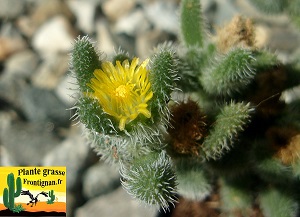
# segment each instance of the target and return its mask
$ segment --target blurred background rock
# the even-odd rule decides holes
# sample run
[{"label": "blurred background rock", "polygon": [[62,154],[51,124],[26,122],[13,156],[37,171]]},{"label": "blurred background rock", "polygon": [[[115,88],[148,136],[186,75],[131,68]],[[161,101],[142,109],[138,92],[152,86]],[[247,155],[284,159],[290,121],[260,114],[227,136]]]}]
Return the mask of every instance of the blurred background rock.
[{"label": "blurred background rock", "polygon": [[[82,130],[80,126],[74,126],[70,118],[73,112],[67,109],[73,106],[72,90],[74,81],[69,75],[68,68],[70,50],[75,39],[79,36],[89,35],[97,44],[97,48],[108,56],[114,54],[115,50],[120,48],[143,59],[147,57],[158,43],[168,40],[178,41],[178,7],[181,0],[64,0],[0,0],[0,166],[20,166],[33,165],[50,166],[54,165],[67,166],[67,216],[83,217],[88,216],[115,217],[119,216],[140,217],[152,217],[157,216],[156,210],[144,207],[135,202],[121,189],[118,172],[114,170],[99,160],[99,156],[95,155],[82,136]],[[213,36],[215,28],[229,21],[234,15],[239,14],[252,18],[257,27],[256,37],[259,46],[276,52],[281,60],[285,62],[291,58],[300,57],[300,38],[299,29],[293,25],[285,14],[277,15],[265,15],[257,11],[245,0],[202,0],[202,8],[206,17],[208,32]]]}]

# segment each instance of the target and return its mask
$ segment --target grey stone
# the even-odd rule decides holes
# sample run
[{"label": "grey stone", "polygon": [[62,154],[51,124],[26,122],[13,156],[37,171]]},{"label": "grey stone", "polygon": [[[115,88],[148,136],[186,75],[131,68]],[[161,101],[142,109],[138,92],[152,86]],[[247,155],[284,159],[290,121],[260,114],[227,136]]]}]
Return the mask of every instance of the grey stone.
[{"label": "grey stone", "polygon": [[78,85],[76,85],[76,78],[75,78],[70,75],[66,75],[68,76],[64,76],[59,82],[57,86],[54,90],[57,96],[63,103],[69,107],[75,106],[74,105],[76,101],[76,92],[78,89]]},{"label": "grey stone", "polygon": [[74,215],[74,210],[76,207],[76,196],[73,192],[67,191],[67,196],[66,194],[67,198],[66,196],[67,206],[66,205],[67,210],[66,210],[67,212],[67,217],[75,216]]},{"label": "grey stone", "polygon": [[15,0],[1,0],[0,3],[0,17],[4,19],[11,19],[16,17],[23,12],[25,4],[25,1]]},{"label": "grey stone", "polygon": [[135,1],[134,0],[126,1],[126,4],[124,4],[124,0],[111,0],[109,1],[105,1],[102,5],[102,9],[104,14],[106,15],[107,19],[113,22],[117,21],[119,19],[127,14],[132,10],[135,5]]},{"label": "grey stone", "polygon": [[217,5],[217,9],[213,23],[216,25],[221,26],[227,23],[231,20],[233,16],[239,14],[239,13],[232,1],[230,1],[216,0]]},{"label": "grey stone", "polygon": [[26,46],[25,42],[21,39],[12,38],[6,37],[1,37],[0,35],[0,61],[3,60],[4,60],[12,54],[16,52],[25,48]]},{"label": "grey stone", "polygon": [[131,36],[138,35],[136,34],[142,33],[150,29],[150,24],[148,20],[147,20],[144,12],[142,9],[138,9],[127,15],[122,17],[118,20],[114,26],[114,31],[118,33],[124,33]]},{"label": "grey stone", "polygon": [[38,27],[36,23],[35,25],[35,21],[34,23],[29,16],[21,16],[17,19],[16,24],[16,25],[22,34],[31,39],[32,36],[35,32]]},{"label": "grey stone", "polygon": [[86,33],[91,34],[94,30],[94,21],[97,3],[96,5],[96,2],[88,1],[74,0],[72,1],[68,1],[67,3],[75,15],[76,17],[76,23],[79,29],[85,32]]},{"label": "grey stone", "polygon": [[0,145],[0,166],[15,166],[17,165],[15,161],[12,158],[10,154],[3,145]]},{"label": "grey stone", "polygon": [[83,195],[87,198],[91,198],[110,192],[116,188],[120,185],[120,177],[119,173],[117,169],[111,166],[104,163],[99,162],[87,170],[83,178]]},{"label": "grey stone", "polygon": [[[17,114],[12,111],[1,111],[0,114],[0,132],[5,132],[11,126],[11,122],[17,117]],[[17,165],[15,160],[13,160],[13,158],[9,152],[3,144],[3,140],[1,137],[1,134],[3,133],[0,133],[0,138],[1,138],[0,143],[0,166],[12,166]],[[2,101],[2,106],[4,106],[3,103]],[[4,108],[4,110],[6,106],[7,108],[7,104]],[[1,108],[3,109],[3,107]]]},{"label": "grey stone", "polygon": [[30,17],[35,24],[41,24],[55,16],[60,15],[61,15],[71,21],[75,18],[72,12],[66,3],[66,1],[56,0],[50,0],[52,1],[46,0],[33,0],[31,5],[33,4],[35,8],[31,14],[30,13]]},{"label": "grey stone", "polygon": [[35,33],[32,39],[32,44],[33,48],[39,52],[44,58],[50,55],[56,54],[60,52],[64,53],[68,53],[72,46],[72,42],[74,41],[75,35],[72,31],[72,28],[69,22],[65,17],[59,15],[52,18],[39,27]]},{"label": "grey stone", "polygon": [[60,81],[67,72],[69,68],[68,61],[69,63],[69,56],[65,53],[63,54],[56,54],[50,55],[43,61],[32,75],[31,78],[33,85],[37,87],[49,89],[55,89]]},{"label": "grey stone", "polygon": [[15,161],[17,165],[40,165],[45,155],[51,150],[58,144],[60,140],[53,134],[51,125],[47,123],[28,123],[18,120],[14,120],[9,126],[2,129],[0,133],[1,141],[6,150],[10,153],[11,158]]},{"label": "grey stone", "polygon": [[4,23],[1,25],[0,32],[0,61],[3,60],[4,60],[12,54],[26,48],[28,46],[24,39],[21,37],[20,32],[16,29],[12,23]]},{"label": "grey stone", "polygon": [[170,1],[154,1],[148,4],[145,4],[144,9],[146,16],[155,27],[156,28],[160,29],[173,34],[177,34],[179,29],[179,26],[178,13],[175,12],[179,10],[177,6],[174,2]]},{"label": "grey stone", "polygon": [[37,55],[35,53],[28,49],[26,49],[13,55],[9,57],[5,63],[5,69],[9,75],[10,76],[20,76],[24,78],[28,78],[32,75],[36,68],[38,64],[39,59]]},{"label": "grey stone", "polygon": [[204,13],[210,12],[210,10],[213,10],[215,3],[216,5],[216,0],[201,0],[201,8]]},{"label": "grey stone", "polygon": [[87,157],[89,156],[89,147],[80,132],[76,131],[76,135],[71,135],[67,138],[60,144],[48,153],[43,160],[42,165],[45,166],[66,166],[67,170],[67,189],[71,190],[77,188],[81,181],[81,175],[86,166]]},{"label": "grey stone", "polygon": [[26,0],[27,4],[26,6],[30,9],[30,13],[25,13],[18,17],[17,21],[16,19],[16,24],[19,29],[23,34],[24,35],[31,39],[34,34],[39,27],[44,23],[46,22],[54,16],[58,15],[62,15],[63,16],[72,22],[73,20],[74,22],[74,16],[70,9],[69,8],[66,3],[66,1],[56,0]]},{"label": "grey stone", "polygon": [[0,78],[0,99],[4,102],[2,103],[8,104],[5,106],[9,108],[8,109],[14,110],[16,112],[24,119],[26,117],[21,109],[21,98],[20,96],[23,91],[28,85],[25,80],[25,79],[20,76],[12,76],[10,75],[12,74],[5,70]]},{"label": "grey stone", "polygon": [[64,17],[71,22],[74,21],[74,16],[72,12],[69,8],[66,3],[66,1],[56,0],[33,0],[32,2],[28,3],[28,7],[30,7],[30,13],[22,15],[17,21],[17,24],[20,29],[22,33],[31,38],[37,29],[42,25],[50,20],[55,16],[60,15]]},{"label": "grey stone", "polygon": [[96,37],[97,42],[96,45],[98,50],[104,53],[108,56],[113,55],[115,52],[114,48],[116,48],[117,47],[115,41],[114,43],[113,35],[107,22],[103,20],[97,20],[96,24],[96,28],[97,38]]},{"label": "grey stone", "polygon": [[54,127],[67,126],[70,124],[70,118],[71,116],[70,111],[67,111],[67,106],[58,99],[54,92],[49,90],[40,88],[32,87],[25,88],[21,94],[21,102],[22,100],[21,108],[29,121],[36,122],[49,122],[54,124]]},{"label": "grey stone", "polygon": [[[287,25],[284,27],[280,26],[274,27],[271,30],[269,35],[269,39],[268,46],[271,50],[285,52],[292,54],[296,47],[297,48],[298,48],[300,41],[300,36],[299,31],[291,28],[291,26]],[[288,62],[286,61],[290,57],[286,58],[284,62]]]},{"label": "grey stone", "polygon": [[136,52],[141,59],[145,59],[149,57],[157,45],[166,41],[169,41],[170,34],[167,33],[167,32],[156,29],[155,30],[146,32],[142,34],[137,35],[135,43],[136,47]]},{"label": "grey stone", "polygon": [[157,211],[153,208],[142,206],[137,200],[133,200],[121,187],[109,194],[92,199],[82,206],[75,211],[75,217],[97,216],[106,217],[118,217],[122,216],[139,217],[143,216],[144,217],[152,217],[156,216]]},{"label": "grey stone", "polygon": [[135,48],[136,50],[135,43],[135,38],[134,36],[130,36],[124,33],[119,34],[115,35],[116,43],[117,44],[118,44],[121,49],[126,51],[131,54],[135,53]]}]

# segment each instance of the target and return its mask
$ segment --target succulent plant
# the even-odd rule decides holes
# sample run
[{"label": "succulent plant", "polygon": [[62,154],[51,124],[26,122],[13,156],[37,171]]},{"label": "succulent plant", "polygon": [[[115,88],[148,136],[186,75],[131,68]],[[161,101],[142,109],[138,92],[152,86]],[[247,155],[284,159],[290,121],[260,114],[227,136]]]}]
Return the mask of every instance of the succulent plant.
[{"label": "succulent plant", "polygon": [[207,35],[199,0],[182,0],[180,8],[180,41],[176,43],[165,42],[157,47],[149,58],[140,61],[138,57],[131,57],[128,53],[120,51],[110,59],[96,50],[94,44],[88,36],[80,37],[75,41],[71,55],[71,74],[77,78],[78,85],[75,117],[85,126],[87,137],[95,151],[107,162],[119,166],[122,184],[125,190],[135,198],[147,204],[159,206],[166,210],[175,202],[178,195],[194,200],[203,200],[209,198],[212,193],[219,193],[222,206],[219,208],[230,216],[250,216],[253,207],[257,207],[264,216],[296,216],[299,209],[300,141],[300,103],[299,98],[287,103],[282,97],[283,93],[300,84],[300,69],[297,61],[282,63],[275,54],[255,47],[255,29],[250,19],[237,15],[231,22],[218,30],[213,40]]}]

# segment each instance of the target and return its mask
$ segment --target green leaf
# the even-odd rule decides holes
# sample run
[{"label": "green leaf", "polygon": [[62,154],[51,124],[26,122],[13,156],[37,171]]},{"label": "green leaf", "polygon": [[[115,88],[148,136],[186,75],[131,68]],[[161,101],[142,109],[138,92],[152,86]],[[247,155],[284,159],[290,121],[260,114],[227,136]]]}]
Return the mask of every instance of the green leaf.
[{"label": "green leaf", "polygon": [[282,13],[287,5],[287,2],[289,1],[277,0],[263,0],[265,1],[259,0],[250,0],[251,3],[258,9],[263,12],[272,14],[281,13]]},{"label": "green leaf", "polygon": [[91,41],[88,36],[85,36],[81,38],[79,36],[77,40],[76,40],[72,50],[71,55],[70,68],[73,74],[76,78],[81,92],[86,92],[90,90],[91,90],[86,84],[90,82],[90,81],[93,76],[94,70],[100,68],[101,63],[99,54],[96,50],[93,43]]},{"label": "green leaf", "polygon": [[217,117],[212,129],[209,132],[209,134],[204,141],[202,147],[207,159],[219,159],[223,154],[229,150],[238,136],[240,132],[244,130],[245,125],[250,121],[250,113],[254,110],[251,108],[249,103],[247,104],[241,102],[237,103],[232,102],[228,105],[224,106],[220,113]]},{"label": "green leaf", "polygon": [[97,100],[86,96],[82,96],[78,99],[76,107],[75,105],[75,107],[76,111],[77,109],[75,117],[77,116],[80,120],[85,126],[87,128],[94,131],[99,133],[103,133],[107,134],[114,135],[117,133],[118,128],[114,127],[118,125],[113,121],[115,120],[105,113]]},{"label": "green leaf", "polygon": [[213,66],[207,69],[200,77],[200,81],[203,87],[208,93],[213,95],[230,96],[244,89],[253,79],[255,74],[251,66],[254,59],[251,51],[246,49],[237,48],[230,51],[226,54],[217,59]]},{"label": "green leaf", "polygon": [[161,120],[165,123],[167,123],[170,115],[168,110],[167,105],[171,98],[171,94],[175,89],[176,82],[179,78],[177,74],[177,65],[178,61],[174,51],[171,44],[166,43],[161,45],[156,48],[156,52],[151,58],[149,77],[149,79],[153,93],[153,97],[150,102],[151,113],[155,120]]},{"label": "green leaf", "polygon": [[170,159],[164,151],[159,153],[157,152],[153,152],[144,157],[137,160],[128,168],[125,167],[121,168],[122,184],[125,190],[134,198],[138,199],[146,204],[150,205],[159,206],[165,210],[169,208],[169,203],[174,203],[176,200],[176,184],[177,186],[176,178],[174,172],[172,168]]},{"label": "green leaf", "polygon": [[177,161],[175,166],[178,183],[178,193],[182,196],[188,199],[193,200],[197,200],[197,201],[205,199],[212,192],[212,188],[210,176],[209,176],[207,171],[205,171],[204,166],[204,165],[191,158],[182,158]]},{"label": "green leaf", "polygon": [[274,189],[270,188],[260,193],[259,198],[260,206],[263,213],[265,217],[296,217],[299,209],[299,205],[296,200],[291,197],[288,193],[280,191],[279,189]]},{"label": "green leaf", "polygon": [[244,180],[243,177],[238,176],[240,177],[236,180],[221,180],[220,196],[221,198],[222,210],[231,214],[238,213],[236,212],[241,213],[241,216],[250,216],[251,212],[253,196],[252,193],[251,188],[249,188],[249,180],[250,177],[245,177],[248,178],[248,180]]},{"label": "green leaf", "polygon": [[181,31],[182,39],[184,43],[187,47],[195,45],[200,47],[203,46],[204,36],[203,25],[203,21],[201,8],[199,0],[182,0],[181,3],[180,15],[181,21]]}]

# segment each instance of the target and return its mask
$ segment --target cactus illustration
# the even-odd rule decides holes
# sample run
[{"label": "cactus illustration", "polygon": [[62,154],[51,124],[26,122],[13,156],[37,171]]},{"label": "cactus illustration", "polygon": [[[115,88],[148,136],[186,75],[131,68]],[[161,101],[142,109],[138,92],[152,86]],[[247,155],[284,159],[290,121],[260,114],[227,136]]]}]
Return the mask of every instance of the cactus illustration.
[{"label": "cactus illustration", "polygon": [[47,204],[53,204],[55,199],[54,191],[52,189],[50,192],[49,190],[48,196],[51,198],[47,200]]},{"label": "cactus illustration", "polygon": [[[8,208],[10,210],[14,211],[15,205],[14,199],[20,195],[22,187],[21,179],[19,176],[16,180],[16,184],[15,182],[14,175],[15,174],[11,173],[7,175],[7,180],[8,188],[4,188],[3,193],[3,200],[4,206]],[[16,192],[15,189],[15,184],[16,186]]]}]

